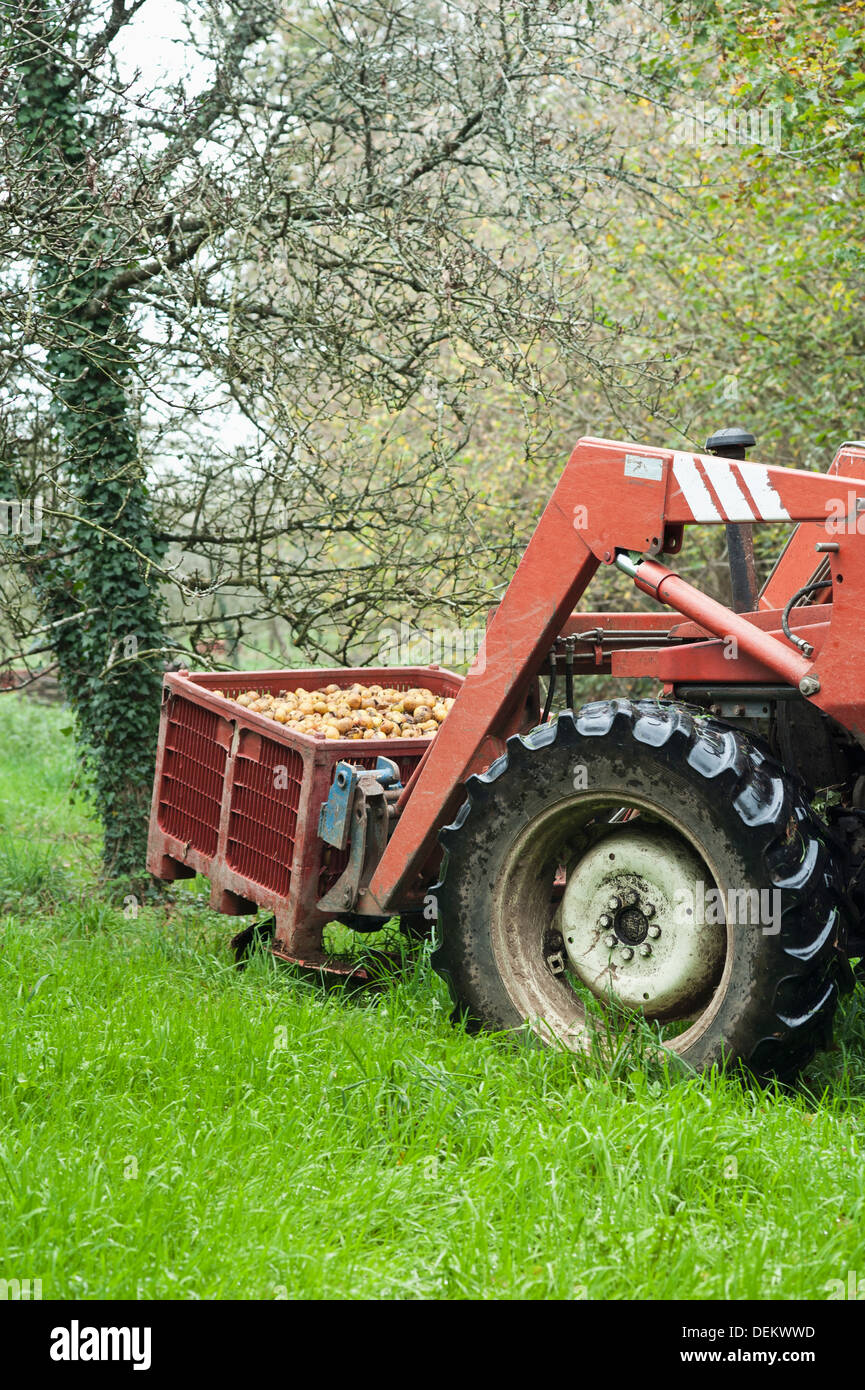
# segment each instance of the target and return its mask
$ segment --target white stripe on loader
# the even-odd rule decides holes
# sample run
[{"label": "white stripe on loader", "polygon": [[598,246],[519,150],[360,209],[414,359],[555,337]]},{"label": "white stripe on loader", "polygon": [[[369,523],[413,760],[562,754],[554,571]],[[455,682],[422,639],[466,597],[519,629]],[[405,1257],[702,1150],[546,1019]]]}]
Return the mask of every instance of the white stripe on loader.
[{"label": "white stripe on loader", "polygon": [[680,452],[673,452],[673,474],[693,515],[694,520],[699,522],[720,521],[722,517],[717,508],[691,454]]},{"label": "white stripe on loader", "polygon": [[767,466],[742,462],[737,464],[738,469],[762,519],[766,521],[782,521],[791,519],[789,513],[782,503],[780,496],[770,480]]},{"label": "white stripe on loader", "polygon": [[719,500],[728,520],[732,522],[754,522],[755,515],[750,504],[739,486],[729,462],[723,459],[702,456],[701,461],[707,476]]}]

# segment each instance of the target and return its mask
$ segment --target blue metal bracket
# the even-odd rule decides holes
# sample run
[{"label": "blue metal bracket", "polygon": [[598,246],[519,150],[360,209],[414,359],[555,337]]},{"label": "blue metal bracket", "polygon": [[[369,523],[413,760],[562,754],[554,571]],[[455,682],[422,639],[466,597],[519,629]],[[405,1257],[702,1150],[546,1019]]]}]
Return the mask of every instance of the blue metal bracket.
[{"label": "blue metal bracket", "polygon": [[398,788],[401,784],[398,766],[392,759],[379,755],[374,772],[358,768],[345,760],[337,763],[333,782],[327,799],[322,805],[319,818],[318,831],[320,838],[340,850],[344,850],[348,844],[351,830],[351,813],[355,790],[360,776],[373,777],[384,787]]},{"label": "blue metal bracket", "polygon": [[341,850],[345,849],[348,843],[350,827],[350,817],[354,791],[358,777],[358,769],[348,762],[338,762],[334,778],[327,800],[322,804],[319,819],[318,832],[321,839]]},{"label": "blue metal bracket", "polygon": [[378,756],[375,772],[377,780],[385,787],[395,788],[401,786],[399,769],[395,761],[385,756]]}]

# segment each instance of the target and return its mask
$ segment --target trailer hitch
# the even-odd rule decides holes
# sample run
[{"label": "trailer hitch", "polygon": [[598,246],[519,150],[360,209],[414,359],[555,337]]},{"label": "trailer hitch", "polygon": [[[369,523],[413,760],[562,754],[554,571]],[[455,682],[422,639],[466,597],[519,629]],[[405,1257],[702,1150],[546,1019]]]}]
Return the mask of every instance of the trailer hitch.
[{"label": "trailer hitch", "polygon": [[401,789],[399,769],[392,759],[380,755],[375,769],[364,769],[347,762],[339,762],[328,798],[322,805],[319,820],[319,835],[327,843],[342,851],[349,847],[349,857],[343,873],[317,903],[321,911],[343,914],[354,909],[359,898],[366,892],[369,879],[383,852],[396,814],[396,805]]}]

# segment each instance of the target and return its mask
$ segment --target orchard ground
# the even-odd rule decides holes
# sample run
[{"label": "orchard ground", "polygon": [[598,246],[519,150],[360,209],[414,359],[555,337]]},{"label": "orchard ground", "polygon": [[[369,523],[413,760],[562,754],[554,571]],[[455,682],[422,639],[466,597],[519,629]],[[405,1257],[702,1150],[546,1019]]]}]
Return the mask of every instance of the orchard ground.
[{"label": "orchard ground", "polygon": [[640,1042],[621,1042],[610,1072],[595,1061],[453,1028],[445,989],[429,966],[429,946],[389,935],[402,960],[375,991],[330,989],[259,954],[239,973],[226,944],[239,923],[211,912],[200,879],[180,886],[174,903],[114,905],[97,885],[99,829],[77,791],[68,713],[6,694],[0,703],[0,1024],[4,1041],[0,1094],[0,1279],[42,1280],[42,1298],[359,1298],[820,1299],[862,1274],[865,1023],[861,987],[842,1005],[835,1049],[811,1064],[796,1091],[746,1089],[733,1080],[697,1077],[658,1063]]}]

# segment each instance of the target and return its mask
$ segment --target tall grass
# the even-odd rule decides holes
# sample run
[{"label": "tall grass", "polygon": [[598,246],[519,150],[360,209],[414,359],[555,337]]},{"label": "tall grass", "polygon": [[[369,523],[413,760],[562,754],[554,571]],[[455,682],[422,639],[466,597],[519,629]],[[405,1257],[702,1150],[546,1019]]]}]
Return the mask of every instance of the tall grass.
[{"label": "tall grass", "polygon": [[671,1299],[824,1297],[829,1280],[865,1273],[862,1251],[865,1030],[859,992],[844,1006],[837,1048],[813,1065],[796,1092],[748,1090],[734,1081],[696,1077],[658,1062],[650,1039],[619,1047],[614,1065],[488,1036],[473,1038],[451,1025],[445,990],[430,970],[427,947],[401,948],[401,969],[383,969],[376,991],[322,985],[255,950],[245,971],[236,970],[225,944],[237,924],[207,911],[202,884],[183,885],[174,903],[123,910],[97,892],[97,829],[68,791],[72,765],[58,710],[34,710],[6,696],[0,708],[5,754],[0,766],[0,1020],[4,1042],[0,1095],[0,1278],[42,1278],[44,1297],[622,1298]]}]

